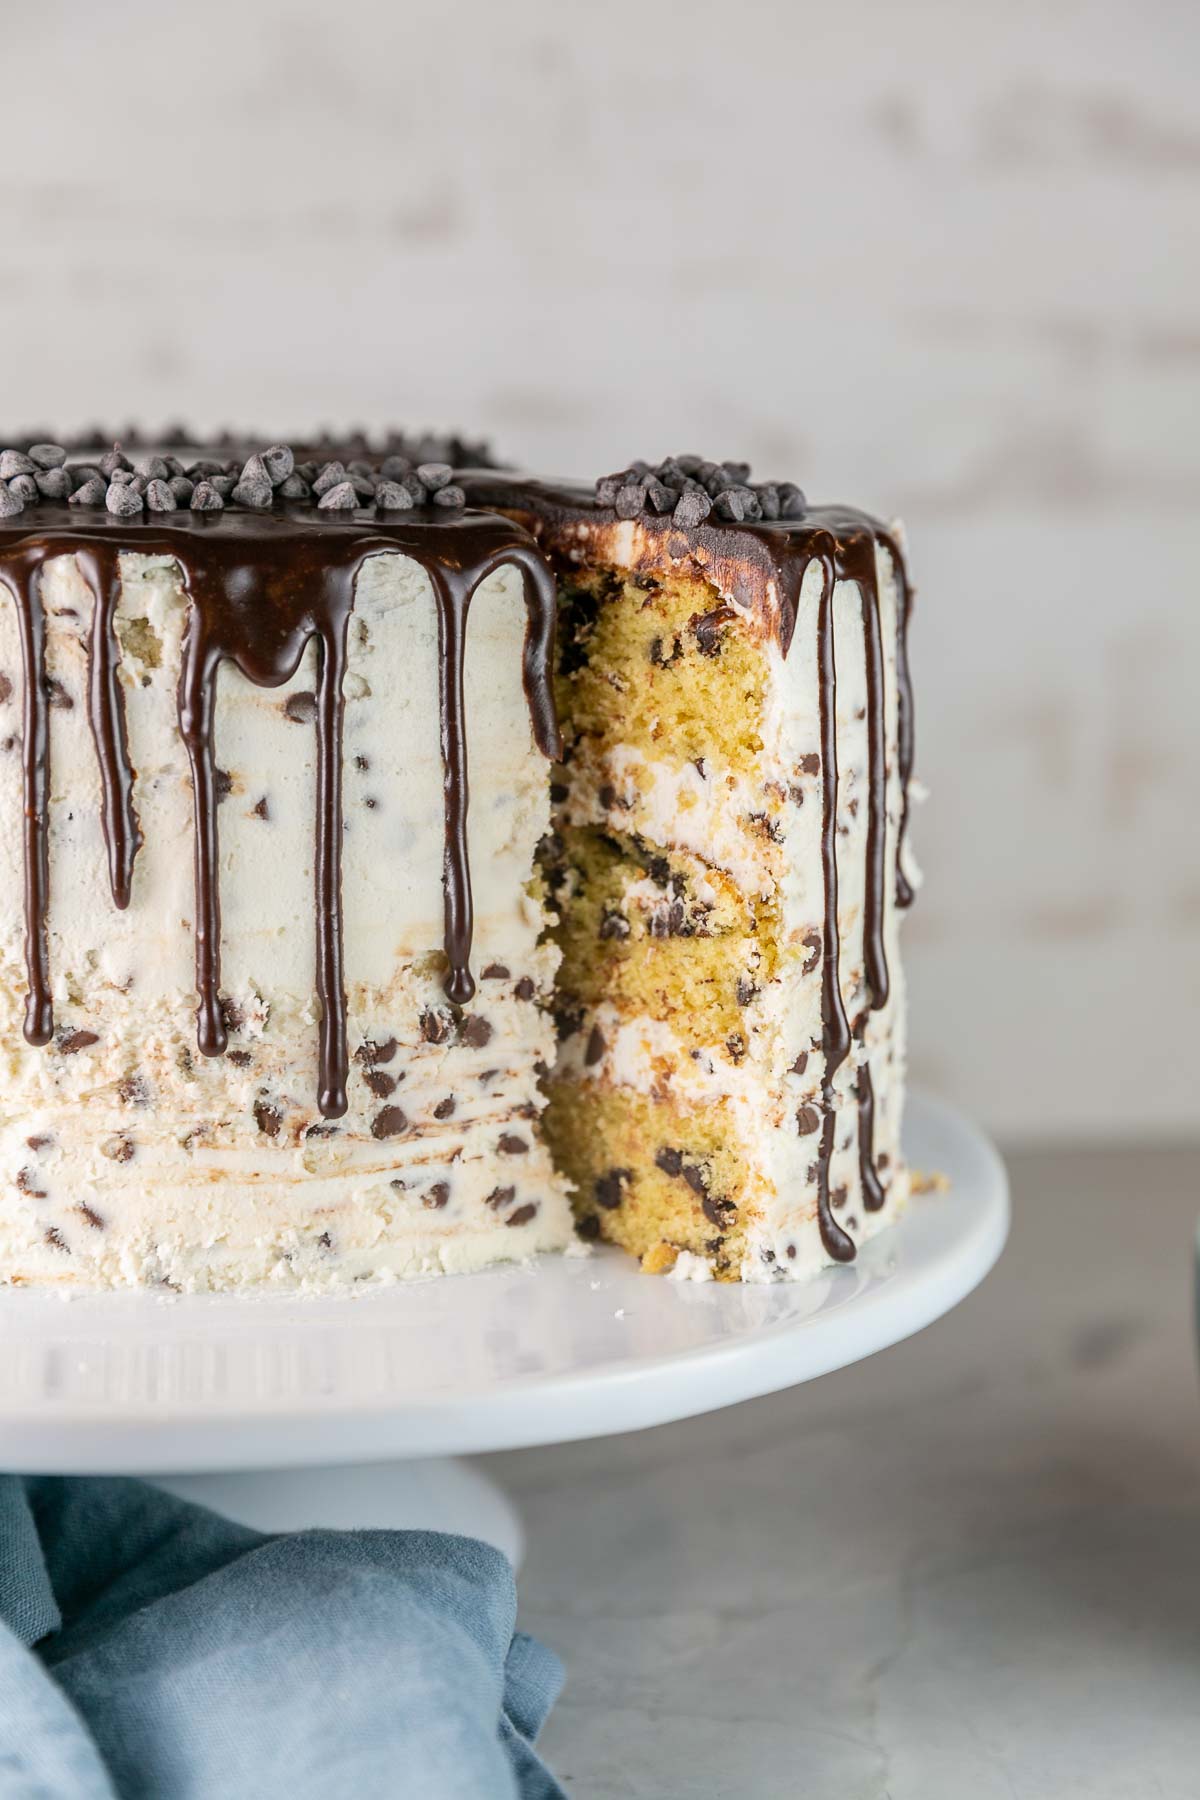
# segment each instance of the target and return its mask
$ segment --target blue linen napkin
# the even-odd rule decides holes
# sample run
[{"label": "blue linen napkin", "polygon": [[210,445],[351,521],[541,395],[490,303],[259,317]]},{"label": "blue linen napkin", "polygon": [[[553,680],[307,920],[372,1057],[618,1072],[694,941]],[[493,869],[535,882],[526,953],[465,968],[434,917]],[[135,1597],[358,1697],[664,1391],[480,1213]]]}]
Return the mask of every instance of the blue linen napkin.
[{"label": "blue linen napkin", "polygon": [[0,1795],[6,1800],[285,1796],[290,1800],[419,1796],[426,1800],[566,1800],[532,1746],[563,1681],[558,1659],[535,1640],[513,1632],[517,1599],[511,1567],[499,1551],[477,1540],[435,1532],[315,1531],[268,1537],[135,1480],[0,1477]]}]

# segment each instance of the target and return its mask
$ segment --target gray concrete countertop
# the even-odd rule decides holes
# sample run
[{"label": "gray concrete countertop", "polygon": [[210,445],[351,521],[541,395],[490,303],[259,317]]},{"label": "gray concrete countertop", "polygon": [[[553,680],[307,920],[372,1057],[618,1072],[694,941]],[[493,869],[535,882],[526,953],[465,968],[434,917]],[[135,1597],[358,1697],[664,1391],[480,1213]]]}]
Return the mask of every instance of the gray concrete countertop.
[{"label": "gray concrete countertop", "polygon": [[981,1291],[926,1333],[867,1362],[791,1392],[657,1431],[487,1459],[487,1467],[517,1499],[530,1529],[530,1555],[521,1581],[522,1621],[563,1655],[570,1678],[543,1745],[569,1791],[591,1800],[744,1797],[761,1800],[1195,1800],[1200,1793],[1200,1404],[1190,1326],[1192,1230],[1200,1204],[1200,1150],[1013,1155],[1014,1223],[1009,1251]]}]

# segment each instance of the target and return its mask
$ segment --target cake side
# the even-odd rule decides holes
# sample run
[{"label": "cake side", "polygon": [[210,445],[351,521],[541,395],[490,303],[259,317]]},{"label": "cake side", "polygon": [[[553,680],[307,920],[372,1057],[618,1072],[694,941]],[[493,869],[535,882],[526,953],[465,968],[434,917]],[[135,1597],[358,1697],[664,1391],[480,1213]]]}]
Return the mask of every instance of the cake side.
[{"label": "cake side", "polygon": [[[0,1118],[0,1274],[7,1280],[210,1288],[269,1282],[314,1287],[470,1268],[570,1242],[570,1216],[540,1131],[537,1074],[554,1056],[549,1004],[557,953],[547,942],[534,851],[549,822],[545,728],[532,665],[547,647],[530,610],[531,540],[503,521],[416,516],[398,522],[359,506],[309,524],[274,505],[266,521],[231,517],[166,533],[163,520],[97,520],[52,505],[0,522],[0,791],[4,890],[0,905],[0,1036],[7,1078]],[[202,578],[235,544],[234,570],[250,572],[251,638],[275,618],[286,650],[266,667],[247,654],[214,659],[208,696],[220,1045],[202,1046],[196,980],[205,960],[196,749],[180,719],[198,627],[216,617]],[[308,628],[324,583],[352,557],[336,724],[338,792],[331,797],[320,715],[326,637]],[[124,761],[97,754],[97,621],[107,607]],[[47,892],[31,906],[29,838],[17,826],[43,778]],[[30,619],[41,633],[44,744],[37,752],[25,677]],[[127,906],[113,897],[121,767],[129,770],[126,850],[133,845]],[[45,968],[48,1042],[30,1030],[32,964]],[[329,980],[344,1020],[341,1046],[314,977],[332,946]],[[337,845],[337,908],[322,907],[321,863]],[[456,615],[436,589],[446,560],[463,577]],[[113,576],[96,581],[99,552]],[[457,647],[463,692],[453,694]]]}]

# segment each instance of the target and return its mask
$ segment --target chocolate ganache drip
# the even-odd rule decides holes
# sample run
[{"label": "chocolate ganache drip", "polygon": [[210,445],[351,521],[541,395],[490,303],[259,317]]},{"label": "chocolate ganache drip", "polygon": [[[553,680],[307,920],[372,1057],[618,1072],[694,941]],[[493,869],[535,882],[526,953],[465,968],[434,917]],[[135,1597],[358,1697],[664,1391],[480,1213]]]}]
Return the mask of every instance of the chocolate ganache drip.
[{"label": "chocolate ganache drip", "polygon": [[[877,546],[888,553],[896,592],[895,662],[900,808],[890,880],[895,905],[906,908],[914,897],[902,863],[914,750],[913,703],[906,648],[912,596],[898,539],[870,516],[849,507],[810,507],[801,491],[789,483],[751,483],[748,465],[679,455],[654,465],[642,461],[597,482],[592,490],[479,471],[459,477],[475,502],[503,506],[537,527],[540,521],[604,517],[635,522],[645,534],[634,554],[648,568],[665,552],[675,559],[690,556],[716,586],[751,604],[765,582],[776,593],[778,638],[785,657],[792,647],[805,575],[814,562],[822,570],[816,645],[823,787],[821,841],[824,899],[822,930],[822,1124],[817,1169],[819,1227],[826,1252],[836,1262],[855,1258],[855,1242],[834,1217],[829,1185],[835,1126],[833,1079],[857,1040],[863,1042],[868,1014],[887,1005],[891,988],[884,931],[889,879],[887,848],[886,688]],[[845,581],[858,587],[864,638],[867,691],[867,831],[862,953],[868,1004],[850,1027],[841,990],[838,916],[836,666],[833,619],[834,584]],[[865,1209],[877,1212],[886,1202],[874,1155],[875,1095],[869,1058],[863,1054],[856,1077],[859,1164]]]},{"label": "chocolate ganache drip", "polygon": [[[441,742],[445,775],[445,989],[452,1002],[465,1003],[475,991],[469,968],[473,920],[467,834],[469,787],[463,668],[470,601],[482,581],[506,563],[521,568],[527,612],[523,680],[535,741],[549,759],[561,752],[552,688],[555,586],[547,565],[523,527],[496,515],[465,511],[447,467],[424,464],[407,478],[400,466],[378,481],[380,512],[364,510],[368,477],[328,478],[316,506],[288,502],[270,489],[296,480],[289,452],[282,452],[262,499],[243,473],[246,510],[224,510],[218,484],[207,499],[205,464],[182,483],[200,497],[187,509],[171,507],[166,475],[148,477],[149,512],[122,499],[132,482],[110,484],[106,512],[85,503],[76,517],[60,504],[37,504],[28,519],[0,509],[0,579],[16,603],[24,662],[25,942],[28,983],[25,1034],[31,1044],[46,1044],[54,1032],[47,947],[50,751],[41,571],[51,558],[72,555],[94,596],[89,645],[89,713],[101,779],[103,825],[114,902],[127,907],[141,835],[136,815],[115,626],[122,552],[174,558],[190,601],[178,693],[179,729],[189,757],[193,790],[197,1041],[205,1056],[223,1055],[228,1037],[222,1009],[217,775],[214,725],[220,668],[230,661],[256,686],[277,687],[294,677],[309,641],[317,645],[315,842],[316,988],[320,1004],[318,1106],[328,1119],[346,1112],[347,1045],[342,903],[342,743],[348,630],[358,575],[370,557],[400,553],[418,562],[430,576],[439,629]],[[168,495],[154,506],[156,485]]]}]

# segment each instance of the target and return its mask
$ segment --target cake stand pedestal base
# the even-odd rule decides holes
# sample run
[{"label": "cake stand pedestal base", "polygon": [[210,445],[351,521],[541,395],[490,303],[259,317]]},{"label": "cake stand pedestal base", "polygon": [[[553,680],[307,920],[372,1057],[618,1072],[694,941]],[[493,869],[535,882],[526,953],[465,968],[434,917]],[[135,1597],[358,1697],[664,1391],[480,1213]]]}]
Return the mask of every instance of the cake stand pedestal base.
[{"label": "cake stand pedestal base", "polygon": [[345,1466],[153,1477],[154,1483],[177,1497],[205,1506],[234,1521],[269,1534],[315,1528],[341,1529],[438,1530],[478,1538],[496,1547],[519,1569],[524,1553],[524,1535],[518,1515],[503,1492],[475,1466],[454,1457],[353,1464]]}]

